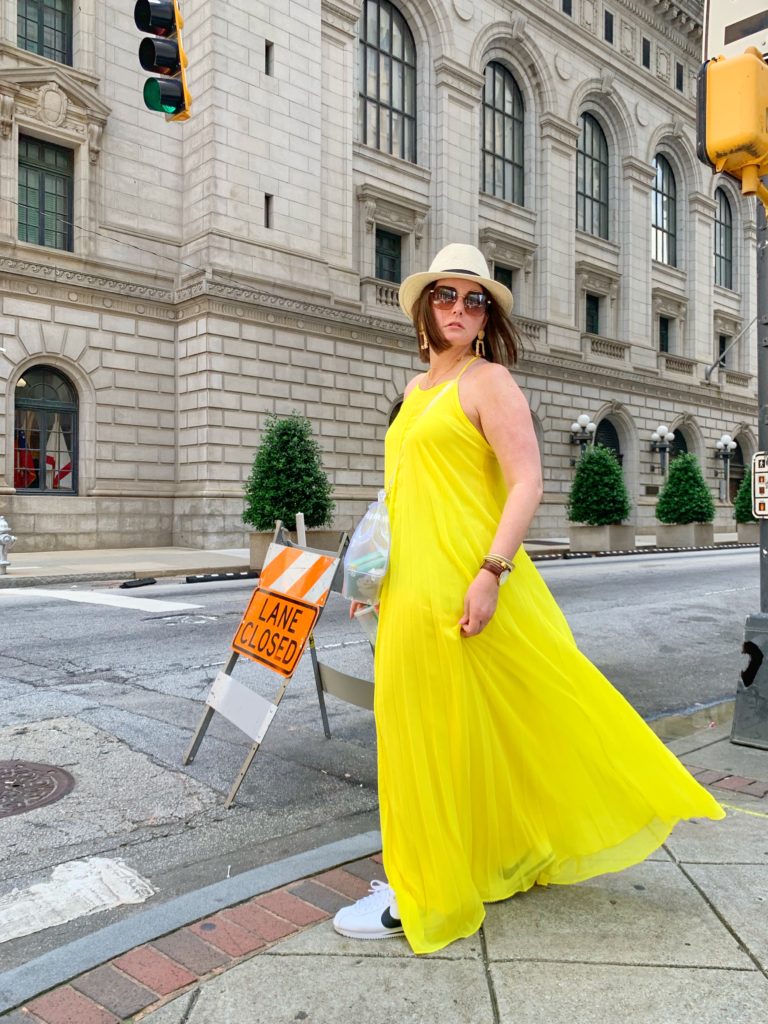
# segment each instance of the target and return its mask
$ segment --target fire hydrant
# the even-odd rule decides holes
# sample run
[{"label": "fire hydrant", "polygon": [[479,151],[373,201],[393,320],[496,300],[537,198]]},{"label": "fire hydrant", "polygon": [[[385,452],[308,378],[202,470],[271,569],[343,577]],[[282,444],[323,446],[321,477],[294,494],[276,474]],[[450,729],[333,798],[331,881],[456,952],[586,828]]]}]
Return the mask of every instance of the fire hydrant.
[{"label": "fire hydrant", "polygon": [[15,542],[17,538],[10,532],[10,528],[6,519],[0,515],[0,575],[6,575],[7,567],[10,563],[7,557],[8,550]]}]

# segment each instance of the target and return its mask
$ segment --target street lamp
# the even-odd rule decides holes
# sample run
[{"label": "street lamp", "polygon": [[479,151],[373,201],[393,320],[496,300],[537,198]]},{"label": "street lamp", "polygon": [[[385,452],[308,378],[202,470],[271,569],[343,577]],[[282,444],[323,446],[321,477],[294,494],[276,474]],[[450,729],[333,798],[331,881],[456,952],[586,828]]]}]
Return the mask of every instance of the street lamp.
[{"label": "street lamp", "polygon": [[[659,466],[661,475],[665,477],[667,466],[667,456],[670,450],[672,444],[675,439],[675,434],[666,425],[660,424],[651,435],[651,450],[659,453]],[[656,469],[652,464],[652,472]]]},{"label": "street lamp", "polygon": [[720,481],[720,501],[727,501],[729,492],[730,466],[730,461],[734,452],[737,447],[737,444],[728,433],[723,433],[720,438],[716,443],[716,447],[715,458],[722,459],[723,463],[723,475]]},{"label": "street lamp", "polygon": [[[593,442],[597,427],[587,414],[580,414],[570,427],[571,435],[570,444],[580,444],[580,458],[584,453],[589,443]],[[576,465],[577,459],[572,456],[569,463],[573,466]]]}]

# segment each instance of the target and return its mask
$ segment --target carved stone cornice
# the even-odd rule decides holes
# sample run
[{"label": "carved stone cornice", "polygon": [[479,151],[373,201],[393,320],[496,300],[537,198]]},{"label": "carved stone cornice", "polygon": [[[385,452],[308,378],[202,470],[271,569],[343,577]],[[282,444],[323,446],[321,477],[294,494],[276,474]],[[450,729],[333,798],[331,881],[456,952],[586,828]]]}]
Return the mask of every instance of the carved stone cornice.
[{"label": "carved stone cornice", "polygon": [[695,42],[701,41],[703,25],[703,5],[699,0],[643,0],[620,0],[621,5],[636,17],[649,24],[657,26],[660,18],[675,28],[683,35],[688,36]]},{"label": "carved stone cornice", "polygon": [[694,192],[689,194],[689,208],[691,213],[705,218],[709,222],[713,222],[717,207],[715,200],[709,196],[698,192]]},{"label": "carved stone cornice", "polygon": [[[150,314],[172,319],[168,307],[172,305],[174,298],[172,279],[168,278],[166,287],[160,287],[156,284],[125,277],[111,276],[60,262],[61,253],[57,252],[58,263],[39,263],[0,254],[0,289],[18,295],[33,295],[38,299],[49,299],[57,301],[77,301],[85,307],[89,304],[106,308],[116,307],[121,299],[129,300],[133,310],[136,300],[166,303],[163,309]],[[84,289],[82,293],[73,289]]]},{"label": "carved stone cornice", "polygon": [[362,0],[322,0],[322,25],[324,30],[329,28],[345,36],[356,36],[358,23],[362,12]]},{"label": "carved stone cornice", "polygon": [[703,382],[682,381],[678,382],[653,372],[645,372],[639,369],[620,369],[615,366],[603,366],[597,363],[584,364],[581,360],[539,352],[530,354],[526,351],[518,366],[518,376],[522,373],[584,386],[586,376],[593,378],[596,388],[604,387],[608,393],[615,393],[617,389],[632,394],[641,400],[664,398],[674,407],[674,403],[689,410],[692,405],[700,404],[703,412],[711,408],[716,399],[718,411],[729,412],[735,417],[741,417],[751,422],[756,417],[757,401],[750,402],[719,392],[714,392]]},{"label": "carved stone cornice", "polygon": [[408,348],[414,344],[414,327],[402,317],[388,319],[336,307],[329,303],[306,301],[242,284],[235,284],[200,278],[177,291],[177,299],[180,304],[178,319],[184,320],[209,312],[244,320],[306,332],[308,328],[315,328],[321,333],[352,340],[363,340],[379,346],[395,348]]},{"label": "carved stone cornice", "polygon": [[624,180],[640,186],[645,189],[650,189],[656,176],[656,170],[651,164],[647,162],[634,157],[626,157],[622,162],[622,167]]},{"label": "carved stone cornice", "polygon": [[510,233],[491,227],[482,227],[479,232],[479,247],[489,261],[514,268],[520,268],[527,272],[531,272],[533,255],[538,247],[536,243],[520,237],[510,237]]},{"label": "carved stone cornice", "polygon": [[356,196],[360,209],[360,215],[368,233],[372,233],[377,223],[402,230],[407,233],[414,233],[417,247],[421,239],[426,218],[431,210],[429,204],[398,192],[390,191],[384,188],[367,183],[357,187]]},{"label": "carved stone cornice", "polygon": [[54,87],[62,91],[70,102],[84,111],[89,119],[105,124],[112,109],[98,97],[93,88],[84,84],[65,66],[46,62],[43,66],[23,68],[0,68],[0,92],[8,91],[25,93],[30,91],[36,95],[44,86]]},{"label": "carved stone cornice", "polygon": [[447,87],[466,100],[470,100],[474,106],[480,102],[484,85],[484,76],[472,71],[466,65],[445,56],[436,58],[434,65],[437,88]]},{"label": "carved stone cornice", "polygon": [[580,126],[551,113],[546,113],[541,116],[539,123],[541,139],[551,141],[569,150],[575,150],[580,136]]},{"label": "carved stone cornice", "polygon": [[54,134],[62,140],[87,145],[90,163],[96,163],[101,150],[101,135],[111,110],[96,94],[92,85],[85,83],[71,73],[71,69],[46,61],[43,65],[28,67],[0,68],[0,136],[9,138],[15,121],[24,127],[31,127]]}]

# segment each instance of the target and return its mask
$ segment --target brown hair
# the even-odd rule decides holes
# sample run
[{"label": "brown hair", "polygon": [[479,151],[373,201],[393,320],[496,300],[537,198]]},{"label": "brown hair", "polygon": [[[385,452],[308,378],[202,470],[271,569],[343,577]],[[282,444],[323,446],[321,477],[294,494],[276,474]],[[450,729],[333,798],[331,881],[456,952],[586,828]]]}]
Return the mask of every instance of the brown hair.
[{"label": "brown hair", "polygon": [[[519,333],[509,318],[505,315],[486,290],[482,289],[489,300],[485,330],[485,357],[487,361],[501,363],[510,367],[515,365],[522,349]],[[422,350],[420,332],[426,333],[430,348],[437,352],[446,351],[451,345],[444,339],[435,320],[430,294],[436,283],[432,282],[425,287],[413,307],[414,317],[419,343],[419,355],[423,362],[429,362],[429,353]]]}]

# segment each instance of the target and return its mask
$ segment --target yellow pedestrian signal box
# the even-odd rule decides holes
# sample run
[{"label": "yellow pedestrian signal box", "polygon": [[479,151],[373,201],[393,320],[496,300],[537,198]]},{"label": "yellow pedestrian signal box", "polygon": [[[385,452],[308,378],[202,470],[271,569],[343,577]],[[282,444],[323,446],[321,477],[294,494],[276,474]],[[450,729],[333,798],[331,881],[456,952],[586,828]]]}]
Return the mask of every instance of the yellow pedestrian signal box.
[{"label": "yellow pedestrian signal box", "polygon": [[142,68],[163,77],[147,79],[142,93],[145,104],[149,109],[164,113],[167,121],[187,120],[190,115],[191,98],[187,86],[186,76],[187,60],[180,33],[183,26],[178,0],[137,0],[134,11],[135,24],[141,32],[150,33],[140,43],[139,58]]},{"label": "yellow pedestrian signal box", "polygon": [[758,48],[750,48],[738,56],[713,58],[702,65],[698,75],[697,152],[699,159],[711,166],[715,172],[726,173],[742,181],[742,191],[748,195],[760,191],[760,177],[768,173],[768,66]]}]

